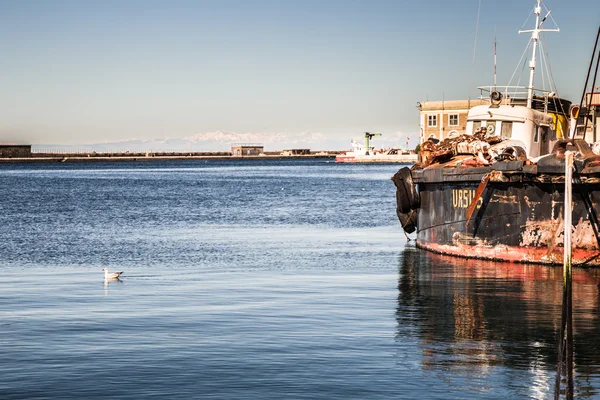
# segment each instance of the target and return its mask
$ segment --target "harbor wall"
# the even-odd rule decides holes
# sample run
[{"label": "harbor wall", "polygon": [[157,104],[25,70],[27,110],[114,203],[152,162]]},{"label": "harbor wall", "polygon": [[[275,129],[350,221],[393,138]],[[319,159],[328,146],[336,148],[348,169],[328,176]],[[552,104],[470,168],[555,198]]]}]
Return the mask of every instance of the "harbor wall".
[{"label": "harbor wall", "polygon": [[31,157],[31,145],[20,145],[0,144],[0,158],[24,158]]},{"label": "harbor wall", "polygon": [[281,152],[266,152],[260,155],[252,155],[234,156],[229,152],[180,152],[134,153],[127,152],[119,153],[99,153],[95,152],[87,153],[31,153],[31,156],[0,157],[0,163],[15,162],[97,162],[138,161],[177,160],[238,160],[242,159],[251,160],[270,160],[293,159],[306,159],[313,158],[334,159],[338,151],[331,151],[327,152],[319,152],[303,155],[282,155]]}]

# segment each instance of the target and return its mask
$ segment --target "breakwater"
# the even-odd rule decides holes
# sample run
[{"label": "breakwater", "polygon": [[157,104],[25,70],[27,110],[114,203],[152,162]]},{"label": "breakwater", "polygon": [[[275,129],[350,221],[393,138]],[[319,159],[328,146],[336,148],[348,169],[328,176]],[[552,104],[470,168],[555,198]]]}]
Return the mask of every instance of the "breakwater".
[{"label": "breakwater", "polygon": [[264,160],[275,159],[285,159],[334,158],[340,151],[321,151],[308,154],[296,155],[284,155],[280,152],[265,152],[259,155],[233,155],[229,152],[80,152],[72,153],[62,152],[58,153],[52,152],[32,152],[30,157],[0,157],[0,162],[70,162],[135,161],[172,160],[225,160],[248,159]]}]

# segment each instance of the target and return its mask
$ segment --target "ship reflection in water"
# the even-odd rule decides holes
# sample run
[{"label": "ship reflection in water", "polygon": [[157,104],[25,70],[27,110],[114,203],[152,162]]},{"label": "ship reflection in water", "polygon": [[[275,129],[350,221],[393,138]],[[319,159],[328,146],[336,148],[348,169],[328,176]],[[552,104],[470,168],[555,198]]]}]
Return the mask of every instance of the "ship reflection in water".
[{"label": "ship reflection in water", "polygon": [[[396,338],[399,343],[416,338],[421,370],[435,374],[453,385],[470,385],[472,390],[486,394],[486,382],[500,378],[506,380],[506,394],[513,397],[515,393],[527,398],[552,398],[554,395],[563,300],[563,272],[561,267],[554,267],[460,259],[407,248],[400,262],[399,271],[397,316],[398,326]],[[574,269],[572,286],[573,322],[574,391],[577,398],[598,398],[600,391],[599,293],[600,271],[593,269]],[[564,370],[561,379],[561,397],[572,398],[565,390],[566,384]]]}]

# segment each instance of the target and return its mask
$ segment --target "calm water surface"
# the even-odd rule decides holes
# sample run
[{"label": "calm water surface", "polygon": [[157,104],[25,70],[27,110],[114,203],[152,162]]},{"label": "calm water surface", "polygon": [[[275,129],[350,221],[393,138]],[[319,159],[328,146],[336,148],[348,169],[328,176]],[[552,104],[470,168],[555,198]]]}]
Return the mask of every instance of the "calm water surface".
[{"label": "calm water surface", "polygon": [[[162,398],[251,399],[347,399],[550,398],[553,393],[562,291],[562,269],[556,268],[471,262],[424,253],[406,239],[395,218],[394,187],[390,179],[398,165],[344,165],[315,161],[217,161],[0,165],[0,273],[0,399]],[[599,274],[593,270],[576,270],[574,286],[576,389],[578,398],[600,398]],[[122,281],[103,282],[102,267],[126,272]]]}]

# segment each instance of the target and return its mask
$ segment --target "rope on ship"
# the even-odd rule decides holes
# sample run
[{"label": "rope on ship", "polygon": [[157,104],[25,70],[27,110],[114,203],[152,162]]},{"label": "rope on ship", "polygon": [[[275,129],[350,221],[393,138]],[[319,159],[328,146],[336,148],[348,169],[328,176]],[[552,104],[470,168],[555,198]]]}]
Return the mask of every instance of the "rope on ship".
[{"label": "rope on ship", "polygon": [[[579,106],[579,110],[582,110],[584,99],[585,98],[589,80],[593,66],[594,60],[596,57],[596,53],[600,37],[600,26],[599,26],[590,62],[587,75],[580,102]],[[598,54],[598,58],[596,62],[596,66],[593,80],[591,88],[592,98],[596,81],[600,61],[600,51]],[[584,133],[584,140],[586,135],[588,117],[589,111],[589,107],[586,107],[586,111],[583,117],[585,121]],[[577,117],[579,116],[575,116],[577,122]],[[575,134],[573,131],[573,137]],[[586,101],[587,104],[587,98]]]},{"label": "rope on ship", "polygon": [[[582,199],[587,210],[591,225],[595,236],[599,251],[596,255],[591,257],[583,262],[582,265],[584,265],[594,260],[600,256],[600,222],[599,220],[588,191],[583,191],[582,189],[581,195]],[[582,184],[581,180],[580,173],[577,169],[577,167],[575,164],[574,170],[573,183],[578,184]]]},{"label": "rope on ship", "polygon": [[[599,26],[586,78],[578,110],[582,110],[584,99],[586,99],[586,105],[583,117],[584,121],[585,121],[583,133],[585,139],[587,128],[589,109],[588,102],[586,96],[589,80],[593,68],[594,70],[594,74],[591,87],[591,97],[593,97],[598,71],[600,64],[600,51],[597,51],[600,38],[600,26]],[[590,221],[597,243],[599,252],[594,256],[588,259],[583,263],[584,265],[592,261],[600,256],[600,221],[596,212],[588,191],[582,191],[581,195],[585,206],[587,210]],[[577,170],[577,166],[575,166],[574,183],[579,185],[581,182],[580,171]],[[578,119],[578,114],[575,118],[575,124]],[[594,60],[596,60],[596,64],[594,69]],[[575,135],[575,130],[573,130],[573,135]]]}]

